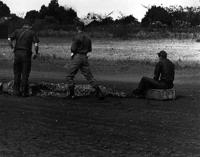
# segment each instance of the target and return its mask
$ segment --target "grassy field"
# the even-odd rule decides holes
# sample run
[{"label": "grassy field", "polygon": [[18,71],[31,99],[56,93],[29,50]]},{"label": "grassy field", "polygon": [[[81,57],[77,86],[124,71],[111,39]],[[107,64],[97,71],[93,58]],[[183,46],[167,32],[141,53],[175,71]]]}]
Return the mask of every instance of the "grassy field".
[{"label": "grassy field", "polygon": [[[163,49],[167,51],[169,55],[168,57],[175,63],[176,67],[176,82],[191,82],[191,79],[197,83],[199,78],[200,58],[199,43],[193,40],[125,40],[127,41],[121,40],[101,40],[93,39],[93,52],[89,55],[91,67],[92,71],[99,80],[129,81],[127,82],[137,81],[144,75],[148,76],[152,76],[154,65],[157,59],[156,53]],[[64,80],[69,63],[71,39],[65,38],[41,38],[40,47],[40,51],[41,57],[33,62],[33,71],[43,71],[45,75],[45,80],[50,75],[55,79],[59,79]],[[10,75],[11,77],[12,71],[13,54],[11,50],[8,46],[6,40],[0,40],[0,61],[1,68],[10,69]],[[55,71],[61,74],[57,76],[53,76]]]},{"label": "grassy field", "polygon": [[[11,157],[80,157],[142,157],[191,157],[200,155],[199,147],[200,139],[199,135],[200,131],[199,123],[200,111],[199,103],[200,99],[200,77],[198,51],[198,43],[191,40],[145,40],[123,41],[104,41],[94,40],[93,48],[93,52],[90,56],[90,60],[91,68],[97,80],[106,86],[129,92],[136,88],[139,80],[143,75],[148,76],[152,76],[156,53],[164,48],[169,54],[169,58],[173,60],[179,67],[176,71],[175,82],[175,86],[177,93],[177,99],[174,101],[159,101],[129,98],[106,97],[102,102],[93,97],[82,97],[75,100],[64,99],[53,97],[30,97],[26,98],[16,97],[5,94],[0,94],[0,156]],[[40,51],[42,56],[36,60],[33,60],[30,81],[35,82],[47,81],[54,82],[64,82],[67,69],[69,64],[70,44],[71,41],[67,39],[48,38],[41,38]],[[12,53],[5,40],[0,42],[0,73],[1,79],[11,80],[13,78],[12,65]],[[77,75],[77,82],[83,80],[83,76]]]},{"label": "grassy field", "polygon": [[[129,40],[125,41],[121,40],[93,40],[93,51],[90,56],[94,59],[113,60],[134,60],[155,61],[156,53],[162,50],[166,50],[169,54],[169,58],[175,61],[184,61],[188,62],[188,64],[192,61],[199,62],[200,56],[199,48],[199,44],[194,40],[159,40]],[[71,41],[63,39],[48,38],[48,39],[43,38],[41,41],[41,53],[46,54],[53,55],[64,58],[67,57],[68,59],[70,52],[70,47]]]},{"label": "grassy field", "polygon": [[[165,50],[169,53],[169,58],[177,62],[188,62],[185,64],[191,64],[191,62],[199,63],[200,56],[199,47],[199,43],[194,40],[189,39],[187,40],[168,39],[152,40],[104,40],[99,40],[95,39],[97,40],[93,40],[93,52],[89,55],[92,59],[115,60],[131,60],[150,61],[154,62],[156,58],[156,54],[161,50]],[[41,38],[40,49],[40,53],[43,55],[49,55],[55,57],[65,58],[69,58],[70,54],[70,48],[71,40],[64,38]],[[10,58],[9,57],[11,50],[9,49],[5,40],[0,40],[0,52],[6,52],[6,57]]]}]

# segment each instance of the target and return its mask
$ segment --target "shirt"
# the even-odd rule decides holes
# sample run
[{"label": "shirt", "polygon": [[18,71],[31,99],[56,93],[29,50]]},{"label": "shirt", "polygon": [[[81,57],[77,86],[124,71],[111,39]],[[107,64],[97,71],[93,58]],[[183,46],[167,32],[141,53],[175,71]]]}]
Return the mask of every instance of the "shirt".
[{"label": "shirt", "polygon": [[18,29],[13,32],[9,37],[11,40],[16,40],[15,49],[13,50],[24,50],[31,51],[32,49],[32,43],[39,43],[39,40],[35,32],[28,27],[24,26],[20,29]]},{"label": "shirt", "polygon": [[174,79],[175,71],[175,67],[173,63],[168,59],[164,59],[160,61],[156,64],[154,72],[154,78],[155,80],[159,80],[167,82],[173,83]]},{"label": "shirt", "polygon": [[71,52],[74,53],[83,54],[87,54],[87,53],[92,51],[92,46],[90,38],[83,32],[78,33],[74,38],[73,37],[71,48]]}]

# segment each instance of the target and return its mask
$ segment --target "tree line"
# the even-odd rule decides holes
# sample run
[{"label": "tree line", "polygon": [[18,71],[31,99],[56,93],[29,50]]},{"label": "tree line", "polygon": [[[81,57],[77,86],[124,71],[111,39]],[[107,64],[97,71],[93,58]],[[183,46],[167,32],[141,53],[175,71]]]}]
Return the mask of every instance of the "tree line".
[{"label": "tree line", "polygon": [[[164,7],[160,6],[150,6],[152,7],[147,7],[147,11],[140,23],[133,15],[126,16],[122,16],[118,19],[114,20],[110,15],[104,16],[99,15],[94,13],[89,13],[84,19],[91,21],[88,25],[88,27],[94,27],[112,25],[112,26],[125,25],[132,25],[141,27],[146,28],[167,28],[171,29],[176,28],[183,28],[200,27],[200,7],[186,7],[184,8],[181,6]],[[11,14],[9,7],[4,3],[0,0],[0,18],[7,16],[12,17],[11,23],[12,22],[16,24],[12,27],[22,24],[23,20],[28,20],[33,23],[33,27],[38,30],[49,29],[58,30],[62,29],[63,30],[70,30],[73,28],[72,26],[76,20],[82,20],[77,16],[77,12],[73,8],[69,8],[59,5],[58,0],[51,0],[47,6],[42,5],[39,11],[33,10],[27,12],[24,18],[18,16],[14,14]]]}]

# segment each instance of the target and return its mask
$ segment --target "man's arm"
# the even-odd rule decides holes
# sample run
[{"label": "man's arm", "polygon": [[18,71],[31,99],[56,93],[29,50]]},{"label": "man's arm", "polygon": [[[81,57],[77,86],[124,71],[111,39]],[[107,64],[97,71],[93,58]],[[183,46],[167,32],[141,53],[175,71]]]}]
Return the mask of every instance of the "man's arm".
[{"label": "man's arm", "polygon": [[33,59],[36,59],[39,54],[39,47],[38,43],[35,43],[34,45],[35,51],[35,55],[33,55]]},{"label": "man's arm", "polygon": [[72,53],[76,53],[77,52],[78,44],[79,43],[78,39],[74,38],[72,41],[71,50]]},{"label": "man's arm", "polygon": [[160,62],[158,62],[155,67],[154,74],[154,80],[159,80],[161,68],[161,66]]},{"label": "man's arm", "polygon": [[35,59],[39,53],[39,39],[37,35],[35,34],[34,33],[33,44],[34,42],[35,55],[34,54],[33,59]]},{"label": "man's arm", "polygon": [[17,39],[16,38],[16,36],[17,32],[15,30],[13,33],[9,35],[8,39],[8,43],[12,50],[13,48],[14,50],[13,40]]},{"label": "man's arm", "polygon": [[14,48],[13,43],[10,37],[8,39],[8,43],[12,50]]},{"label": "man's arm", "polygon": [[34,45],[35,49],[35,53],[38,54],[39,54],[39,43],[35,43]]},{"label": "man's arm", "polygon": [[72,59],[77,52],[79,41],[79,40],[75,38],[72,40],[71,51],[71,57]]}]

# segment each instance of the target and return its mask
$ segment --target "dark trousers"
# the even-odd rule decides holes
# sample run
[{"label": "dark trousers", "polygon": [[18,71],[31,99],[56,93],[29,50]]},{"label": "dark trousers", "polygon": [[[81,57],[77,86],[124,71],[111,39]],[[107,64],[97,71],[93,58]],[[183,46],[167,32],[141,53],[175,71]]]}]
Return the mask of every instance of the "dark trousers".
[{"label": "dark trousers", "polygon": [[21,87],[21,91],[24,93],[28,92],[28,81],[31,70],[31,55],[26,52],[27,51],[21,50],[17,50],[16,52],[15,50],[14,63],[13,69],[14,73],[14,90],[18,92],[20,91],[20,87]]},{"label": "dark trousers", "polygon": [[158,81],[151,78],[145,77],[143,77],[140,82],[138,88],[144,95],[145,93],[148,89],[168,89],[173,87],[173,84],[172,83],[168,83],[164,81]]},{"label": "dark trousers", "polygon": [[74,78],[78,71],[80,70],[81,72],[87,80],[92,87],[96,88],[98,86],[95,79],[94,78],[89,67],[89,64],[87,56],[82,54],[76,54],[71,60],[71,61],[68,74],[66,77],[67,82],[70,87],[73,87],[74,85]]}]

